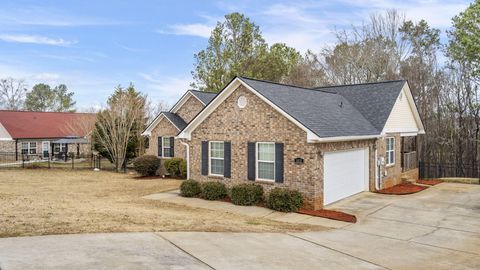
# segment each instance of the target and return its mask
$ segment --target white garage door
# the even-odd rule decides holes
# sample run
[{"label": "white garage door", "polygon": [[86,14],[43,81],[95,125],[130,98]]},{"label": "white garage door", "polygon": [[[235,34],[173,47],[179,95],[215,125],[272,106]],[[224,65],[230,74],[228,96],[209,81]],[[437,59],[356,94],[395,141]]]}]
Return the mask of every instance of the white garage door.
[{"label": "white garage door", "polygon": [[325,153],[324,158],[324,206],[347,197],[363,191],[368,190],[368,148],[366,149],[360,149]]}]

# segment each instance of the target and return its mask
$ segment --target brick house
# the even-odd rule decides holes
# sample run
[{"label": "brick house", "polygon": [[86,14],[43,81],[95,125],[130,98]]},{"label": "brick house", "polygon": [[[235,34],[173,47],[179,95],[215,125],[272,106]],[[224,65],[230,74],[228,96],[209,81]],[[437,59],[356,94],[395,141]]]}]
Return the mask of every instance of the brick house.
[{"label": "brick house", "polygon": [[82,156],[91,154],[91,147],[89,139],[89,135],[91,131],[86,127],[93,127],[92,124],[96,117],[96,114],[86,113],[42,112],[20,111],[0,110],[0,153],[12,155],[18,160],[22,159],[35,160],[52,158],[53,159],[64,159],[68,153],[72,153],[76,156]]},{"label": "brick house", "polygon": [[[262,184],[267,191],[276,186],[286,187],[299,190],[305,198],[305,206],[314,209],[319,209],[326,205],[363,191],[372,191],[391,186],[405,180],[418,178],[416,146],[416,136],[425,132],[407,82],[403,80],[351,85],[344,85],[311,89],[237,77],[200,110],[196,116],[176,125],[183,117],[177,112],[175,116],[164,113],[159,117],[166,120],[154,122],[147,129],[152,145],[166,134],[174,137],[175,150],[172,155],[188,159],[188,178],[203,181],[221,181],[229,186],[250,181]],[[164,151],[164,144],[156,152],[153,147],[148,153],[160,155],[160,150]]]}]

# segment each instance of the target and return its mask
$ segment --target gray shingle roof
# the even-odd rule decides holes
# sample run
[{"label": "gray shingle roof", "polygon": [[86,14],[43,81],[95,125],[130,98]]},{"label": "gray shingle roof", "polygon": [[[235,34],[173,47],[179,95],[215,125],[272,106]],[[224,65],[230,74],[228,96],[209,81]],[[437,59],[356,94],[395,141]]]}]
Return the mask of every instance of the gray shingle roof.
[{"label": "gray shingle roof", "polygon": [[240,77],[240,79],[305,126],[320,137],[360,136],[367,135],[376,135],[380,133],[359,111],[350,101],[341,95],[324,91],[310,89],[256,80]]},{"label": "gray shingle roof", "polygon": [[176,126],[179,130],[183,130],[187,125],[187,124],[181,117],[174,113],[168,112],[162,112],[162,114]]},{"label": "gray shingle roof", "polygon": [[377,130],[381,132],[389,116],[397,98],[406,82],[405,80],[399,80],[395,81],[388,81],[373,83],[325,87],[315,88],[318,90],[326,91],[339,94],[345,98],[370,122]]},{"label": "gray shingle roof", "polygon": [[212,100],[214,99],[217,94],[218,93],[200,91],[196,90],[189,90],[192,94],[196,96],[199,100],[206,105],[207,104]]}]

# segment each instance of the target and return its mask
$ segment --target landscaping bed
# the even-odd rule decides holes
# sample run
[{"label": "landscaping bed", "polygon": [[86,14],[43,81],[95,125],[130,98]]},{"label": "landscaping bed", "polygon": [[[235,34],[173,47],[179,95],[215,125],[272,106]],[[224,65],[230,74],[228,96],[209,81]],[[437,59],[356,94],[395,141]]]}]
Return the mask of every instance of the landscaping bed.
[{"label": "landscaping bed", "polygon": [[416,181],[418,182],[416,183],[420,184],[432,186],[433,186],[444,182],[442,180],[434,179],[420,179]]},{"label": "landscaping bed", "polygon": [[352,223],[356,223],[357,219],[356,220],[356,216],[342,212],[338,211],[322,209],[320,210],[314,210],[300,209],[297,213],[313,216],[325,218],[335,220]]},{"label": "landscaping bed", "polygon": [[416,193],[428,188],[429,187],[417,185],[409,183],[403,183],[388,188],[376,191],[377,193],[391,195],[404,195]]}]

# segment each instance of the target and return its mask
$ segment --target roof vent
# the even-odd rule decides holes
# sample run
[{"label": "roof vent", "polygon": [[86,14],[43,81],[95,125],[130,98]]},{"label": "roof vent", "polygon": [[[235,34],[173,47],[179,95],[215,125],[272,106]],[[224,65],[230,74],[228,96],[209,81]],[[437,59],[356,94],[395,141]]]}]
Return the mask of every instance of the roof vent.
[{"label": "roof vent", "polygon": [[342,100],[339,104],[339,107],[342,108],[343,108],[343,102]]}]

